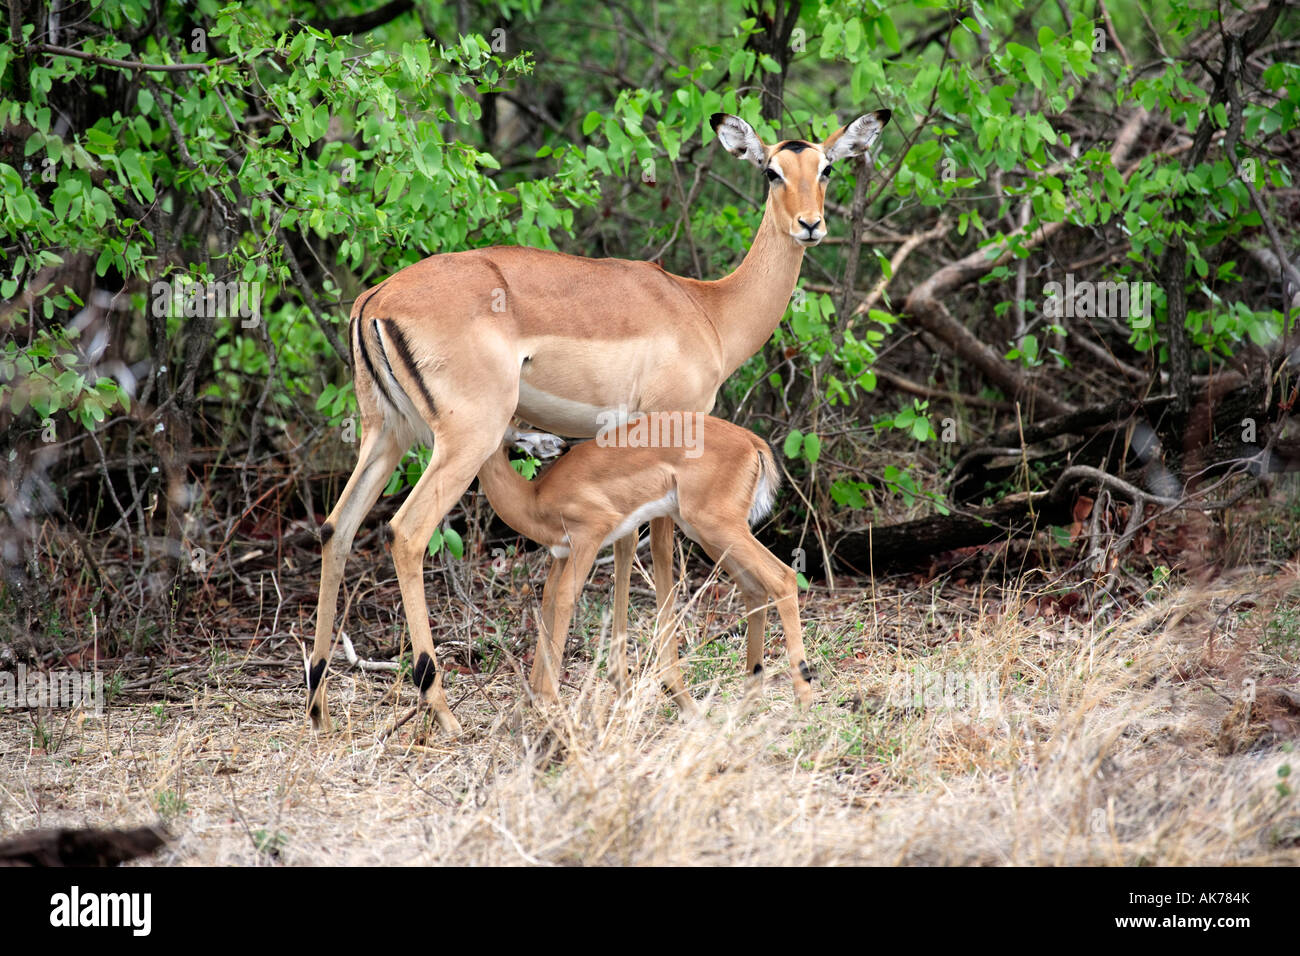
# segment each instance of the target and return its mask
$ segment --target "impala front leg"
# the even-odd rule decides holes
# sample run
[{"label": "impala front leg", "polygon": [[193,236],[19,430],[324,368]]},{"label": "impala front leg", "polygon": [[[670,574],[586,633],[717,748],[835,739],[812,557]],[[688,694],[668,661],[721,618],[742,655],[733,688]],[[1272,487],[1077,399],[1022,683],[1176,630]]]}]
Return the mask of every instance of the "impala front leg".
[{"label": "impala front leg", "polygon": [[543,598],[544,607],[550,606],[549,614],[544,615],[549,633],[541,635],[530,679],[530,685],[535,695],[544,702],[550,703],[558,700],[559,678],[563,671],[563,655],[574,608],[595,559],[599,546],[586,541],[573,543],[571,553],[557,572],[549,576]]},{"label": "impala front leg", "polygon": [[630,579],[637,540],[637,528],[614,543],[615,569],[615,590],[611,646],[608,664],[609,675],[620,697],[627,692],[629,671],[627,664]]},{"label": "impala front leg", "polygon": [[693,714],[697,711],[694,702],[685,688],[680,669],[673,603],[674,578],[673,537],[674,522],[669,516],[651,519],[651,544],[657,608],[656,629],[658,637],[658,661],[659,675],[664,689],[674,700],[684,714]]},{"label": "impala front leg", "polygon": [[535,696],[553,701],[557,695],[561,661],[553,658],[552,653],[553,644],[551,636],[555,627],[555,608],[559,591],[559,582],[564,576],[570,557],[557,557],[552,560],[543,589],[540,628],[534,652],[534,658],[529,677],[529,688]]}]

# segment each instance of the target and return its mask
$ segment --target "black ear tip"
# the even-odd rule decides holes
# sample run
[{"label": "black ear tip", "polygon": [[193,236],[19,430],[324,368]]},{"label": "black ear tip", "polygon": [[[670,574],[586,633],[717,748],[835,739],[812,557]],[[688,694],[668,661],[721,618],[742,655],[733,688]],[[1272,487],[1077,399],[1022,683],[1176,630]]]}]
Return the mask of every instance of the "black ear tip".
[{"label": "black ear tip", "polygon": [[726,114],[718,112],[711,115],[710,120],[711,127],[716,131],[726,118]]},{"label": "black ear tip", "polygon": [[882,126],[888,124],[892,117],[892,110],[886,108],[876,110],[875,115],[878,121]]}]

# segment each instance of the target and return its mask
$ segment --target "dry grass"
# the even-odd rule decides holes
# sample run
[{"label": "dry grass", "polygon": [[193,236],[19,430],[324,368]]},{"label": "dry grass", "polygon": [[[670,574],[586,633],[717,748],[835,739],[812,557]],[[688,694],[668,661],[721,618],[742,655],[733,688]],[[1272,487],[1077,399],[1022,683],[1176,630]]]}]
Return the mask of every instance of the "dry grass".
[{"label": "dry grass", "polygon": [[818,673],[815,707],[803,715],[793,708],[779,633],[771,635],[768,684],[756,699],[744,699],[739,636],[711,642],[692,655],[688,672],[708,712],[698,720],[679,720],[647,676],[619,703],[593,662],[576,653],[562,709],[547,715],[522,705],[515,661],[489,675],[457,675],[448,694],[467,733],[453,742],[411,722],[382,742],[378,737],[413,699],[408,681],[395,690],[393,675],[336,670],[330,689],[336,733],[316,738],[305,728],[297,647],[282,644],[284,683],[249,678],[238,664],[178,676],[146,699],[110,701],[103,718],[22,712],[0,715],[0,835],[42,826],[132,825],[164,819],[177,838],[156,862],[175,864],[1208,864],[1300,863],[1300,802],[1291,773],[1300,708],[1240,704],[1243,679],[1254,678],[1259,693],[1295,693],[1300,653],[1296,575],[1241,575],[1205,588],[1156,588],[1134,614],[1111,627],[1024,612],[1032,593],[974,593],[942,585],[814,594],[805,600],[809,653]]}]

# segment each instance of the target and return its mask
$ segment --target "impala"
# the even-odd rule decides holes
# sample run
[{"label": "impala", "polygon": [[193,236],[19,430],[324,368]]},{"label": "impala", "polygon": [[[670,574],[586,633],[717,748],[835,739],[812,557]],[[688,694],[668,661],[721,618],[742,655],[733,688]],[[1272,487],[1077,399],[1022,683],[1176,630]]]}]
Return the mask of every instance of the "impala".
[{"label": "impala", "polygon": [[[662,419],[678,422],[683,414],[654,412],[577,446],[552,465],[539,480],[528,482],[512,468],[503,446],[478,471],[480,485],[497,515],[514,530],[550,550],[553,559],[543,591],[542,624],[529,686],[539,698],[554,700],[574,605],[601,547],[623,539],[648,519],[668,518],[728,572],[742,590],[746,603],[747,673],[755,686],[761,673],[768,602],[776,605],[784,632],[797,701],[804,706],[811,701],[811,677],[802,642],[796,575],[753,536],[749,526],[768,515],[781,477],[767,442],[744,428],[701,413],[687,413],[692,442],[648,445],[630,433],[648,424],[651,437],[672,432]],[[626,641],[614,637],[609,671],[620,686],[626,671]]]},{"label": "impala", "polygon": [[[497,445],[514,415],[542,430],[570,437],[591,437],[609,409],[711,411],[720,384],[771,337],[794,290],[805,251],[826,236],[823,208],[830,165],[865,152],[891,117],[887,109],[862,115],[818,144],[791,139],[767,146],[744,119],[716,113],[711,122],[724,149],[762,169],[769,183],[764,213],[750,250],[733,273],[713,282],[675,276],[650,262],[584,258],[530,248],[498,247],[431,256],[406,268],[356,298],[349,333],[354,362],[354,385],[363,428],[357,465],[321,530],[322,564],[314,645],[307,673],[307,708],[315,727],[328,725],[324,676],[331,645],[339,585],[355,533],[407,449],[418,440],[433,449],[428,467],[390,523],[393,558],[412,641],[414,682],[444,731],[455,735],[461,728],[446,705],[429,622],[422,571],[426,544]],[[653,572],[660,622],[670,599],[672,520],[664,515],[651,521]],[[635,528],[616,543],[616,617],[624,640]],[[658,652],[665,685],[681,707],[691,705],[680,676],[675,638],[661,633]]]}]

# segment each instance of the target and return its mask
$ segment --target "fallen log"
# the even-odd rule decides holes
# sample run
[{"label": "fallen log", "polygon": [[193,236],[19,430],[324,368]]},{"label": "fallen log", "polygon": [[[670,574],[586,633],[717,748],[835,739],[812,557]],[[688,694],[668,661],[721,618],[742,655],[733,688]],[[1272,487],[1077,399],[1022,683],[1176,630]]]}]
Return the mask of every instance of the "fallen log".
[{"label": "fallen log", "polygon": [[152,853],[167,843],[167,834],[158,828],[147,826],[128,830],[112,829],[66,829],[30,831],[0,843],[0,866],[57,867],[111,867]]},{"label": "fallen log", "polygon": [[1022,425],[1012,422],[992,433],[985,442],[962,455],[951,471],[950,497],[957,502],[977,501],[987,489],[1006,485],[1029,460],[1050,475],[1080,463],[1117,474],[1147,469],[1147,477],[1135,479],[1153,491],[1156,477],[1166,493],[1170,481],[1180,486],[1194,475],[1205,479],[1257,454],[1269,441],[1270,425],[1282,411],[1276,395],[1269,402],[1267,383],[1261,374],[1260,380],[1230,389],[1209,388],[1193,398],[1190,420],[1182,431],[1175,431],[1169,412],[1174,397],[1165,395],[1141,399],[1125,398]]},{"label": "fallen log", "polygon": [[945,515],[938,514],[898,524],[872,526],[840,536],[831,547],[831,556],[835,563],[851,573],[864,575],[916,565],[939,553],[1032,535],[1036,531],[1054,525],[1068,524],[1071,519],[1072,494],[1044,492],[1012,494],[989,506],[962,510]]}]

